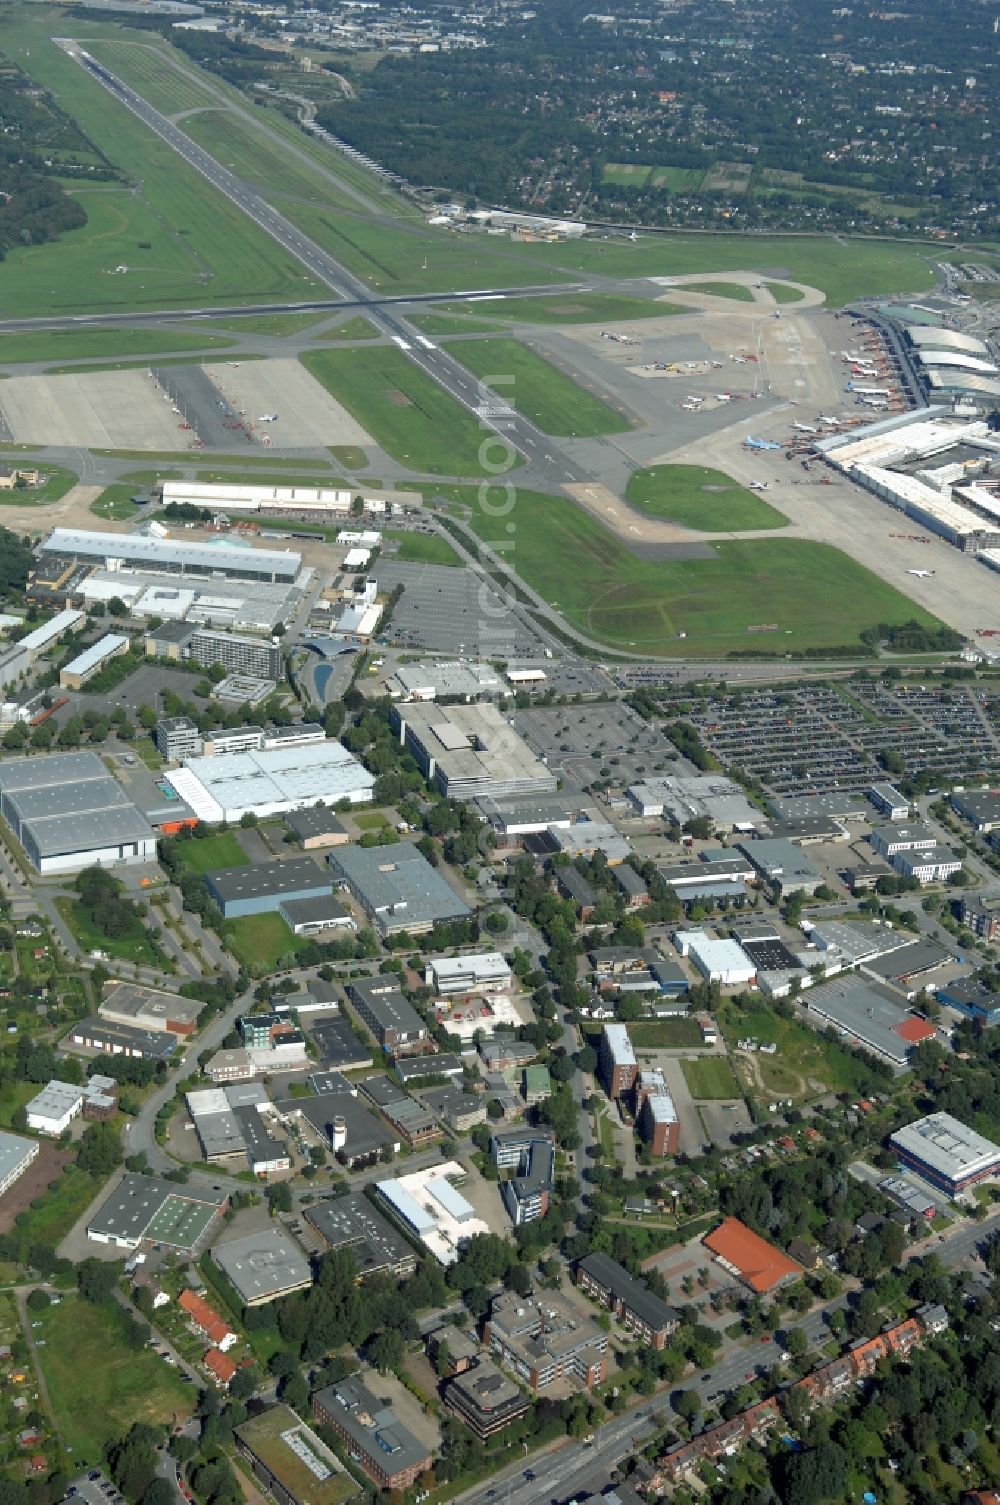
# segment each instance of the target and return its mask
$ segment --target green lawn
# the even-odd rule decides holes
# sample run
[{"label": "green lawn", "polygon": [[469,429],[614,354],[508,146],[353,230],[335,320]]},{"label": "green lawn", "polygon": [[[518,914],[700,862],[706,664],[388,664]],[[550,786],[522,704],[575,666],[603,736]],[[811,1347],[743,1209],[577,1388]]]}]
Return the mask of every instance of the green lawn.
[{"label": "green lawn", "polygon": [[185,870],[191,873],[202,874],[218,869],[247,865],[249,860],[233,832],[218,832],[208,837],[187,839],[179,842],[178,849]]},{"label": "green lawn", "polygon": [[129,960],[139,965],[150,966],[156,963],[156,954],[145,934],[143,926],[137,921],[126,935],[113,938],[106,937],[78,901],[68,897],[57,897],[55,902],[60,913],[83,951],[87,952],[98,950],[113,958]]},{"label": "green lawn", "polygon": [[457,567],[462,563],[446,540],[438,535],[429,535],[421,533],[387,531],[383,538],[398,542],[399,548],[391,557],[406,562],[415,562]]},{"label": "green lawn", "polygon": [[629,1033],[634,1046],[641,1049],[672,1048],[702,1044],[702,1033],[695,1019],[685,1016],[673,1018],[637,1021],[629,1024]]},{"label": "green lawn", "polygon": [[584,388],[526,345],[505,336],[467,342],[450,347],[457,358],[547,435],[591,437],[630,430],[632,426],[627,418]]},{"label": "green lawn", "polygon": [[0,1126],[10,1129],[13,1113],[37,1095],[39,1090],[38,1084],[14,1079],[5,1079],[0,1086]]},{"label": "green lawn", "polygon": [[858,1092],[870,1089],[864,1069],[855,1056],[836,1042],[829,1042],[799,1020],[781,1018],[762,1001],[739,1007],[726,999],[719,1008],[718,1017],[725,1038],[731,1050],[739,1038],[755,1038],[762,1044],[775,1043],[778,1048],[774,1056],[755,1053],[749,1058],[754,1072],[759,1072],[763,1089],[774,1097],[790,1097],[797,1103],[810,1100],[827,1092]]},{"label": "green lawn", "polygon": [[38,330],[29,335],[17,334],[0,334],[0,365],[28,362],[81,360],[202,351],[229,348],[234,342],[219,335],[198,335],[173,330],[106,328],[93,327],[68,330]]},{"label": "green lawn", "polygon": [[223,923],[222,933],[225,943],[241,963],[257,977],[274,972],[283,958],[294,956],[305,943],[304,938],[297,938],[282,917],[276,913],[266,913],[227,920]]},{"label": "green lawn", "polygon": [[[89,223],[51,242],[9,251],[3,269],[6,305],[24,315],[152,307],[273,297],[305,298],[322,291],[297,263],[181,159],[51,40],[52,22],[47,13],[26,8],[5,13],[2,44],[24,70],[50,92],[123,173],[125,182],[91,184],[79,191]],[[108,24],[74,20],[72,34],[87,45],[96,31],[108,33]]]},{"label": "green lawn", "polygon": [[100,1463],[102,1449],[109,1440],[123,1436],[134,1421],[171,1425],[191,1415],[196,1387],[184,1385],[176,1369],[163,1362],[147,1347],[135,1351],[123,1341],[127,1315],[114,1303],[98,1307],[70,1294],[37,1316],[42,1328],[35,1334],[46,1341],[39,1355],[61,1439],[72,1448],[75,1467]]},{"label": "green lawn", "polygon": [[365,450],[359,446],[349,445],[330,446],[330,454],[337,463],[348,470],[361,470],[367,465],[367,456]]},{"label": "green lawn", "polygon": [[60,500],[79,480],[75,472],[40,461],[36,463],[40,472],[46,478],[40,486],[17,487],[10,491],[0,492],[0,506],[11,505],[22,507],[33,504],[42,505]]},{"label": "green lawn", "polygon": [[193,329],[222,330],[248,335],[281,336],[301,333],[330,316],[320,312],[312,311],[269,314],[255,314],[239,315],[234,312],[231,317],[197,321],[188,327]]},{"label": "green lawn", "polygon": [[102,1179],[91,1176],[70,1163],[55,1179],[51,1187],[35,1199],[41,1205],[27,1209],[27,1222],[17,1224],[17,1237],[24,1237],[28,1243],[39,1242],[55,1247],[71,1230],[101,1188]]},{"label": "green lawn", "polygon": [[[881,622],[902,624],[912,619],[937,626],[936,620],[896,590],[831,546],[798,539],[729,540],[710,545],[711,558],[655,561],[636,557],[598,521],[566,499],[518,489],[513,511],[501,522],[480,512],[474,488],[456,488],[451,495],[469,504],[471,527],[486,541],[505,542],[505,560],[576,628],[609,644],[676,656],[704,657],[748,650],[795,653],[857,643],[862,628]],[[748,633],[748,625],[778,623],[778,633]],[[512,522],[514,534],[503,531]]]},{"label": "green lawn", "polygon": [[353,342],[370,340],[378,337],[379,332],[367,318],[359,315],[352,317],[320,334],[314,337],[318,340],[325,341],[349,341]]},{"label": "green lawn", "polygon": [[499,323],[471,316],[429,313],[409,314],[409,321],[428,335],[459,335],[473,333],[503,332],[505,326]]},{"label": "green lawn", "polygon": [[372,346],[355,349],[336,349],[308,352],[299,358],[308,369],[394,459],[406,463],[410,469],[434,474],[477,475],[482,469],[479,453],[483,435],[475,419],[395,346]]},{"label": "green lawn", "polygon": [[130,500],[135,491],[135,487],[128,484],[116,484],[106,488],[96,500],[91,503],[90,511],[100,518],[127,521],[141,510]]},{"label": "green lawn", "polygon": [[804,295],[796,288],[786,283],[767,281],[766,286],[777,304],[794,304],[802,301]]},{"label": "green lawn", "polygon": [[701,293],[731,299],[735,301],[754,302],[753,290],[745,284],[725,281],[718,282],[685,282],[677,291]]},{"label": "green lawn", "polygon": [[379,810],[353,814],[351,818],[361,831],[379,830],[389,824],[386,812]]},{"label": "green lawn", "polygon": [[705,467],[685,465],[660,465],[635,472],[629,479],[625,495],[629,504],[645,515],[666,518],[685,526],[708,532],[724,532],[757,529],[763,530],[781,528],[787,524],[787,518],[769,504],[758,494],[737,483],[721,472]]},{"label": "green lawn", "polygon": [[741,1096],[741,1091],[732,1068],[724,1057],[707,1056],[693,1060],[682,1060],[680,1064],[687,1086],[695,1100],[731,1100]]},{"label": "green lawn", "polygon": [[466,310],[487,311],[491,320],[502,319],[529,325],[568,325],[602,322],[610,323],[661,317],[690,310],[655,300],[611,294],[581,292],[570,294],[544,294],[533,297],[506,297],[482,303],[440,304],[442,311],[458,314]]}]

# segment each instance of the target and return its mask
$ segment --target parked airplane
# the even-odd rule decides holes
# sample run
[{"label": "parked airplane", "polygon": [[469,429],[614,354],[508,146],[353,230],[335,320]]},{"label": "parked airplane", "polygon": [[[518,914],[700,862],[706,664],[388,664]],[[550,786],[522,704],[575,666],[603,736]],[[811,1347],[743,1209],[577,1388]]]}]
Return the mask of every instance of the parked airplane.
[{"label": "parked airplane", "polygon": [[774,451],[780,450],[781,446],[778,442],[770,441],[750,436],[747,436],[743,442],[744,446],[755,450]]},{"label": "parked airplane", "polygon": [[927,578],[931,577],[935,574],[935,570],[915,569],[909,569],[905,572],[918,578]]},{"label": "parked airplane", "polygon": [[761,491],[766,490],[769,484],[767,481],[752,480],[749,484],[750,489]]},{"label": "parked airplane", "polygon": [[795,429],[803,433],[809,434],[813,434],[817,433],[817,429],[813,426],[800,422],[796,422],[791,426]]}]

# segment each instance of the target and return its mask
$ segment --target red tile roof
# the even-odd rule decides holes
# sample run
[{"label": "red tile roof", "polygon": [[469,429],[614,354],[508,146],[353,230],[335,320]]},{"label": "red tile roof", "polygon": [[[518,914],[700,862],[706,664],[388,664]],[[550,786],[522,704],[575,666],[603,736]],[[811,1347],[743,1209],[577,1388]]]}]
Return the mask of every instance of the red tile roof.
[{"label": "red tile roof", "polygon": [[201,1297],[186,1288],[179,1297],[179,1304],[215,1345],[220,1345],[233,1330]]},{"label": "red tile roof", "polygon": [[802,1268],[735,1218],[725,1218],[721,1224],[702,1241],[706,1247],[738,1272],[741,1278],[757,1292],[767,1293],[784,1279],[802,1274]]},{"label": "red tile roof", "polygon": [[203,1362],[212,1374],[224,1385],[228,1385],[237,1371],[238,1366],[233,1360],[216,1348],[210,1348],[203,1357]]}]

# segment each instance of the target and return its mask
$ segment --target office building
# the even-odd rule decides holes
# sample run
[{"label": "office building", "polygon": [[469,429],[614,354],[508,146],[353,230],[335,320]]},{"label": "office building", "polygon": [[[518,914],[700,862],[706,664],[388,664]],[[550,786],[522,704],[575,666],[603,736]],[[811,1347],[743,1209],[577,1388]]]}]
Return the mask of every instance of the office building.
[{"label": "office building", "polygon": [[911,823],[904,826],[892,825],[885,825],[875,828],[869,836],[869,840],[874,849],[882,856],[889,859],[900,852],[935,846],[936,840],[935,834],[928,825]]},{"label": "office building", "polygon": [[42,875],[72,873],[93,865],[110,866],[156,861],[156,837],[149,822],[106,769],[97,752],[81,751],[3,760],[0,766],[0,812],[36,870]]},{"label": "office building", "polygon": [[893,867],[904,877],[916,879],[917,883],[945,882],[961,869],[961,860],[947,847],[934,843],[929,846],[896,852],[890,859]]},{"label": "office building", "polygon": [[234,1432],[236,1448],[247,1461],[261,1490],[279,1505],[341,1505],[350,1495],[353,1482],[332,1450],[285,1404],[269,1407],[237,1427]]},{"label": "office building", "polygon": [[419,1046],[427,1037],[427,1027],[400,990],[395,974],[354,979],[349,985],[349,997],[362,1021],[383,1049],[393,1052]]},{"label": "office building", "polygon": [[447,796],[461,800],[542,795],[554,792],[558,781],[491,702],[459,706],[444,706],[415,703],[392,707],[392,723],[399,730],[400,740],[413,754],[423,773]]},{"label": "office building", "polygon": [[441,1265],[454,1264],[469,1237],[491,1232],[487,1223],[477,1216],[472,1206],[456,1188],[466,1179],[466,1172],[457,1162],[448,1161],[396,1178],[391,1178],[375,1183],[375,1192],[381,1203],[413,1239],[418,1240]]},{"label": "office building", "polygon": [[199,1001],[135,983],[117,982],[107,986],[98,1009],[100,1017],[109,1021],[148,1031],[160,1031],[183,1037],[195,1033],[204,1004]]},{"label": "office building", "polygon": [[273,912],[277,912],[283,901],[319,898],[330,895],[332,886],[330,876],[309,857],[294,858],[217,870],[205,874],[205,881],[209,892],[226,919]]},{"label": "office building", "polygon": [[588,1389],[603,1382],[607,1373],[608,1335],[596,1323],[582,1316],[563,1293],[547,1289],[525,1297],[507,1291],[493,1299],[485,1333],[491,1352],[533,1390],[540,1392],[560,1380]]},{"label": "office building", "polygon": [[644,1282],[631,1276],[619,1263],[604,1253],[592,1253],[577,1264],[576,1276],[578,1285],[611,1311],[646,1343],[656,1349],[663,1349],[680,1322],[679,1313],[652,1293]]},{"label": "office building", "polygon": [[526,1415],[530,1407],[530,1399],[490,1359],[483,1357],[448,1380],[444,1389],[444,1403],[483,1443]]},{"label": "office building", "polygon": [[195,622],[171,621],[147,632],[144,637],[144,646],[147,657],[180,662],[190,662],[207,668],[220,665],[232,674],[247,675],[275,682],[283,676],[283,655],[280,647],[269,640],[211,630]]},{"label": "office building", "polygon": [[156,748],[167,762],[176,762],[200,756],[203,750],[203,738],[194,721],[186,716],[159,719],[153,730],[153,738]]},{"label": "office building", "polygon": [[1000,828],[1000,791],[993,789],[981,789],[967,791],[953,792],[950,797],[951,808],[961,817],[969,822],[978,834],[988,834]]},{"label": "office building", "polygon": [[24,1174],[39,1153],[38,1142],[0,1130],[0,1197]]},{"label": "office building", "polygon": [[418,1440],[403,1424],[389,1399],[390,1382],[386,1377],[367,1374],[364,1381],[358,1376],[351,1376],[319,1391],[312,1398],[313,1416],[335,1433],[347,1447],[353,1459],[380,1490],[407,1490],[433,1465],[433,1449]]},{"label": "office building", "polygon": [[549,1208],[553,1188],[555,1164],[555,1137],[552,1129],[542,1125],[535,1127],[525,1125],[520,1128],[493,1133],[489,1151],[499,1171],[511,1173],[501,1180],[501,1195],[513,1225],[517,1227],[544,1216]]},{"label": "office building", "polygon": [[905,821],[909,815],[909,801],[890,783],[876,783],[867,790],[868,797],[877,812],[889,821]]},{"label": "office building", "polygon": [[[374,779],[339,742],[327,740],[302,746],[280,746],[190,758],[183,767],[163,776],[202,821],[237,823],[247,813],[262,818],[322,803],[335,804],[344,798],[352,804],[370,803]],[[205,751],[209,751],[210,739],[205,738]]]},{"label": "office building", "polygon": [[627,1028],[624,1024],[606,1023],[603,1027],[598,1053],[598,1074],[610,1098],[617,1100],[632,1089],[638,1072],[638,1065]]},{"label": "office building", "polygon": [[131,646],[129,637],[119,634],[107,634],[84,650],[61,669],[59,675],[59,687],[79,690],[115,658],[125,655]]},{"label": "office building", "polygon": [[267,584],[294,584],[301,572],[301,557],[298,553],[248,548],[235,544],[210,542],[198,543],[141,533],[115,533],[57,527],[37,548],[41,565],[51,556],[106,568],[117,573],[157,574],[198,579],[221,579]]},{"label": "office building", "polygon": [[431,958],[427,961],[424,980],[426,985],[435,988],[439,994],[476,993],[508,990],[511,986],[513,974],[510,965],[500,952],[486,952],[451,958]]},{"label": "office building", "polygon": [[88,1117],[109,1117],[116,1107],[118,1086],[114,1079],[96,1074],[81,1086],[56,1079],[51,1080],[26,1106],[28,1129],[55,1138],[70,1128],[71,1122],[91,1105],[93,1110]]},{"label": "office building", "polygon": [[911,1123],[890,1136],[889,1144],[902,1163],[935,1187],[953,1197],[981,1181],[1000,1174],[1000,1147],[947,1113],[938,1112]]},{"label": "office building", "polygon": [[424,934],[438,924],[468,918],[471,913],[468,905],[455,894],[439,871],[428,862],[414,843],[402,842],[391,846],[366,848],[351,844],[330,854],[328,860],[336,881],[345,885],[384,937],[404,932],[415,935]]},{"label": "office building", "polygon": [[378,1274],[387,1274],[399,1279],[412,1274],[416,1267],[416,1252],[387,1220],[380,1214],[367,1197],[360,1193],[350,1193],[303,1208],[303,1219],[315,1233],[324,1252],[335,1249],[348,1249],[356,1263],[359,1282]]},{"label": "office building", "polygon": [[281,1224],[272,1223],[269,1227],[244,1237],[215,1244],[211,1257],[222,1270],[246,1307],[257,1307],[312,1286],[312,1273],[309,1263],[287,1229]]}]

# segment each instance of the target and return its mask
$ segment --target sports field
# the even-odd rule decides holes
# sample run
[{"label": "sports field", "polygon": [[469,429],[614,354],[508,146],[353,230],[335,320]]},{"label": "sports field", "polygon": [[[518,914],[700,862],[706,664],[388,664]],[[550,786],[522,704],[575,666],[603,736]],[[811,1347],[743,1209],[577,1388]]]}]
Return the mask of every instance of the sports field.
[{"label": "sports field", "polygon": [[435,474],[476,476],[482,470],[479,454],[483,436],[475,419],[393,345],[311,351],[299,357],[305,366],[394,459],[405,462],[410,469]]},{"label": "sports field", "polygon": [[[465,488],[472,528],[486,541],[505,537],[505,560],[578,630],[608,644],[679,657],[706,657],[750,650],[792,654],[857,644],[860,630],[877,622],[902,623],[914,619],[937,627],[936,620],[892,587],[831,546],[797,539],[728,540],[711,546],[711,558],[687,560],[637,558],[594,518],[564,498],[520,490],[508,519],[516,530],[508,537],[498,534],[498,522],[477,510],[475,489]],[[749,626],[777,624],[777,633],[748,632]]]},{"label": "sports field", "polygon": [[704,467],[684,465],[661,465],[640,470],[630,477],[624,496],[629,504],[644,515],[667,519],[700,531],[721,532],[779,528],[787,525],[787,518],[756,493],[744,487],[719,471]]},{"label": "sports field", "polygon": [[729,1062],[723,1057],[706,1057],[690,1060],[682,1060],[680,1064],[684,1078],[693,1098],[697,1100],[731,1100],[741,1096],[740,1088]]},{"label": "sports field", "polygon": [[453,354],[544,433],[555,436],[590,437],[626,431],[632,426],[623,415],[583,388],[535,351],[509,337],[470,341],[450,347]]}]

